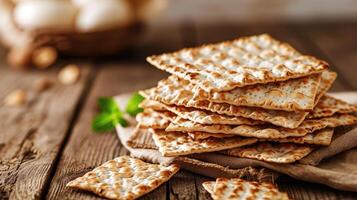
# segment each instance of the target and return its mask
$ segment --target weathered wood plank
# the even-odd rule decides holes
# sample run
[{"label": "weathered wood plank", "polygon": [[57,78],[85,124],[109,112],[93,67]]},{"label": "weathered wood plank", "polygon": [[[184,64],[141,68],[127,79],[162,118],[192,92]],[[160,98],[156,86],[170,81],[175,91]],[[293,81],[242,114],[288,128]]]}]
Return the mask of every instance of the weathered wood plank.
[{"label": "weathered wood plank", "polygon": [[[68,140],[61,157],[55,174],[51,183],[47,198],[52,199],[96,199],[97,197],[84,192],[77,191],[70,189],[64,187],[71,180],[81,175],[108,160],[128,153],[126,149],[122,147],[116,135],[110,133],[94,134],[91,129],[91,122],[97,111],[96,101],[99,96],[111,96],[122,93],[129,92],[152,86],[160,79],[167,75],[152,67],[146,67],[141,64],[131,64],[119,63],[117,64],[103,64],[94,83],[93,87],[71,135]],[[164,185],[156,191],[146,196],[145,198],[152,199],[161,199],[166,197],[166,186]]]},{"label": "weathered wood plank", "polygon": [[174,200],[179,200],[183,199],[186,200],[193,199],[193,200],[197,199],[198,194],[197,194],[195,182],[195,174],[192,173],[187,171],[183,170],[176,174],[174,178],[169,181],[170,187],[169,195],[169,199]]},{"label": "weathered wood plank", "polygon": [[[43,71],[34,70],[24,72],[12,70],[5,66],[0,66],[0,100],[2,101],[8,93],[16,89],[23,89],[27,91],[29,100],[25,105],[18,107],[9,107],[0,102],[0,116],[1,120],[0,125],[1,132],[0,137],[0,199],[39,199],[45,190],[62,144],[66,136],[72,120],[76,106],[83,92],[89,77],[90,69],[88,66],[82,66],[81,80],[74,85],[63,85],[58,82],[56,77],[59,69],[64,63],[60,63],[58,67]],[[41,93],[36,93],[32,88],[35,81],[43,77],[46,77],[54,82],[50,89]]]},{"label": "weathered wood plank", "polygon": [[199,175],[195,175],[195,182],[197,190],[195,191],[197,191],[197,195],[199,200],[211,199],[210,194],[203,188],[202,183],[206,181],[214,181],[215,179]]}]

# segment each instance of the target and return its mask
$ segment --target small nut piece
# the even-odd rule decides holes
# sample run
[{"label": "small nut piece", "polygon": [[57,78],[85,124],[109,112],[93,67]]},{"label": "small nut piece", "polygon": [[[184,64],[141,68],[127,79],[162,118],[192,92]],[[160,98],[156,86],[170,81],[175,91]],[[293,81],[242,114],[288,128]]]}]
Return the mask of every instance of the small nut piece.
[{"label": "small nut piece", "polygon": [[17,90],[16,90],[7,95],[4,100],[4,104],[7,106],[19,106],[23,105],[26,101],[27,99],[27,95],[26,91],[19,89]]},{"label": "small nut piece", "polygon": [[42,78],[41,78],[35,81],[33,85],[33,89],[37,92],[42,92],[46,90],[51,87],[52,82],[48,79],[44,77]]},{"label": "small nut piece", "polygon": [[79,78],[80,74],[80,70],[78,66],[73,64],[72,64],[65,67],[59,72],[58,77],[61,83],[66,84],[74,84]]},{"label": "small nut piece", "polygon": [[44,69],[50,66],[56,62],[57,58],[57,50],[52,47],[41,47],[34,50],[32,56],[32,62],[36,67],[40,69]]},{"label": "small nut piece", "polygon": [[12,48],[7,55],[7,61],[11,67],[15,68],[16,69],[25,69],[29,67],[30,66],[32,50],[28,48]]}]

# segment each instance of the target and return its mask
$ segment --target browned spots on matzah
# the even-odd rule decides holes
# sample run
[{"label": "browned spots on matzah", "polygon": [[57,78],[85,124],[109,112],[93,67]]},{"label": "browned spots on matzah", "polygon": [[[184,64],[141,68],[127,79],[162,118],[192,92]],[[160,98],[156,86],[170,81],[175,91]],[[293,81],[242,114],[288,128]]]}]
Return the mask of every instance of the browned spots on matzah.
[{"label": "browned spots on matzah", "polygon": [[[309,75],[320,72],[328,68],[328,64],[311,56],[306,56],[301,54],[288,44],[277,41],[267,34],[248,37],[243,37],[235,40],[213,44],[205,45],[195,48],[187,48],[176,52],[147,57],[147,61],[160,69],[164,70],[190,81],[200,86],[207,91],[226,91],[238,87],[260,83],[265,83],[285,80]],[[231,72],[237,72],[236,74]],[[230,71],[230,73],[225,72]]]},{"label": "browned spots on matzah", "polygon": [[74,188],[90,191],[100,196],[111,199],[135,199],[153,190],[163,183],[170,179],[179,169],[178,165],[174,164],[167,166],[147,163],[137,159],[126,156],[121,156],[107,162],[87,173],[83,176],[71,181],[66,186]]},{"label": "browned spots on matzah", "polygon": [[267,199],[272,200],[288,200],[289,198],[287,194],[279,191],[277,187],[270,183],[263,183],[265,182],[260,183],[236,178],[229,179],[225,178],[217,178],[215,182],[203,183],[204,187],[209,189],[209,192],[214,200],[251,200],[256,199],[263,200]]}]

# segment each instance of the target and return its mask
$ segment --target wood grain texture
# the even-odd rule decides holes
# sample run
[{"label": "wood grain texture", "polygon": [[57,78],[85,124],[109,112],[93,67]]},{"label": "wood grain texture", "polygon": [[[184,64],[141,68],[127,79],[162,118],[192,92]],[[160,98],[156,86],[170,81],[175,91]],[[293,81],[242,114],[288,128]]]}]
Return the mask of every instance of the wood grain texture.
[{"label": "wood grain texture", "polygon": [[169,195],[169,199],[176,200],[185,199],[183,200],[193,199],[197,199],[198,194],[197,194],[195,182],[195,175],[192,173],[187,171],[181,170],[181,171],[177,173],[174,177],[174,178],[169,181],[170,187]]},{"label": "wood grain texture", "polygon": [[[61,157],[47,195],[47,199],[94,199],[97,197],[85,192],[75,191],[64,186],[71,180],[82,175],[97,166],[120,155],[124,155],[128,153],[126,149],[122,147],[116,135],[111,133],[106,133],[96,134],[91,131],[91,122],[97,111],[96,101],[99,96],[113,96],[121,93],[132,92],[147,87],[153,86],[157,81],[166,75],[153,68],[144,67],[142,64],[131,64],[119,63],[115,64],[106,64],[98,67],[101,69],[98,71],[96,80],[94,81],[93,86],[81,112],[80,116],[74,127],[73,132],[69,138]],[[161,193],[166,190],[165,184],[144,198],[152,199],[161,199],[166,197],[166,192]]]},{"label": "wood grain texture", "polygon": [[[27,91],[28,96],[28,100],[26,104],[18,107],[13,107],[5,106],[1,101],[0,108],[0,128],[1,132],[0,137],[0,199],[37,199],[42,196],[49,180],[52,168],[53,168],[62,143],[65,138],[73,116],[74,111],[86,84],[90,70],[87,66],[83,66],[82,69],[81,79],[74,85],[63,85],[57,81],[58,67],[45,72],[39,71],[20,72],[11,70],[7,67],[0,68],[0,98],[2,101],[7,94],[16,89],[23,89]],[[46,77],[53,82],[52,86],[47,90],[41,93],[36,93],[32,87],[35,81],[43,77]]]}]

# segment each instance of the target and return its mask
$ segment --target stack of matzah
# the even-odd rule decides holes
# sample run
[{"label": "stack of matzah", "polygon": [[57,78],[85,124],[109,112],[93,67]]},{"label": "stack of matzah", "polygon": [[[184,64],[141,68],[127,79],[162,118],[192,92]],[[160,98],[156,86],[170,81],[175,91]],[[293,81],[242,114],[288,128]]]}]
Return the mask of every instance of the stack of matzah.
[{"label": "stack of matzah", "polygon": [[325,94],[336,78],[336,73],[328,71],[328,64],[311,56],[303,55],[288,44],[277,41],[267,34],[241,38],[231,41],[185,49],[172,53],[149,57],[147,60],[156,67],[173,74],[167,78],[160,81],[156,87],[140,92],[147,99],[141,104],[145,111],[137,116],[138,125],[137,132],[143,134],[147,132],[151,133],[154,143],[163,156],[177,156],[208,152],[218,152],[232,156],[262,160],[269,162],[284,163],[292,163],[304,157],[321,145],[328,146],[333,138],[333,129],[338,126],[352,125],[357,123],[357,117],[349,113],[357,111],[355,106],[329,96]]}]

